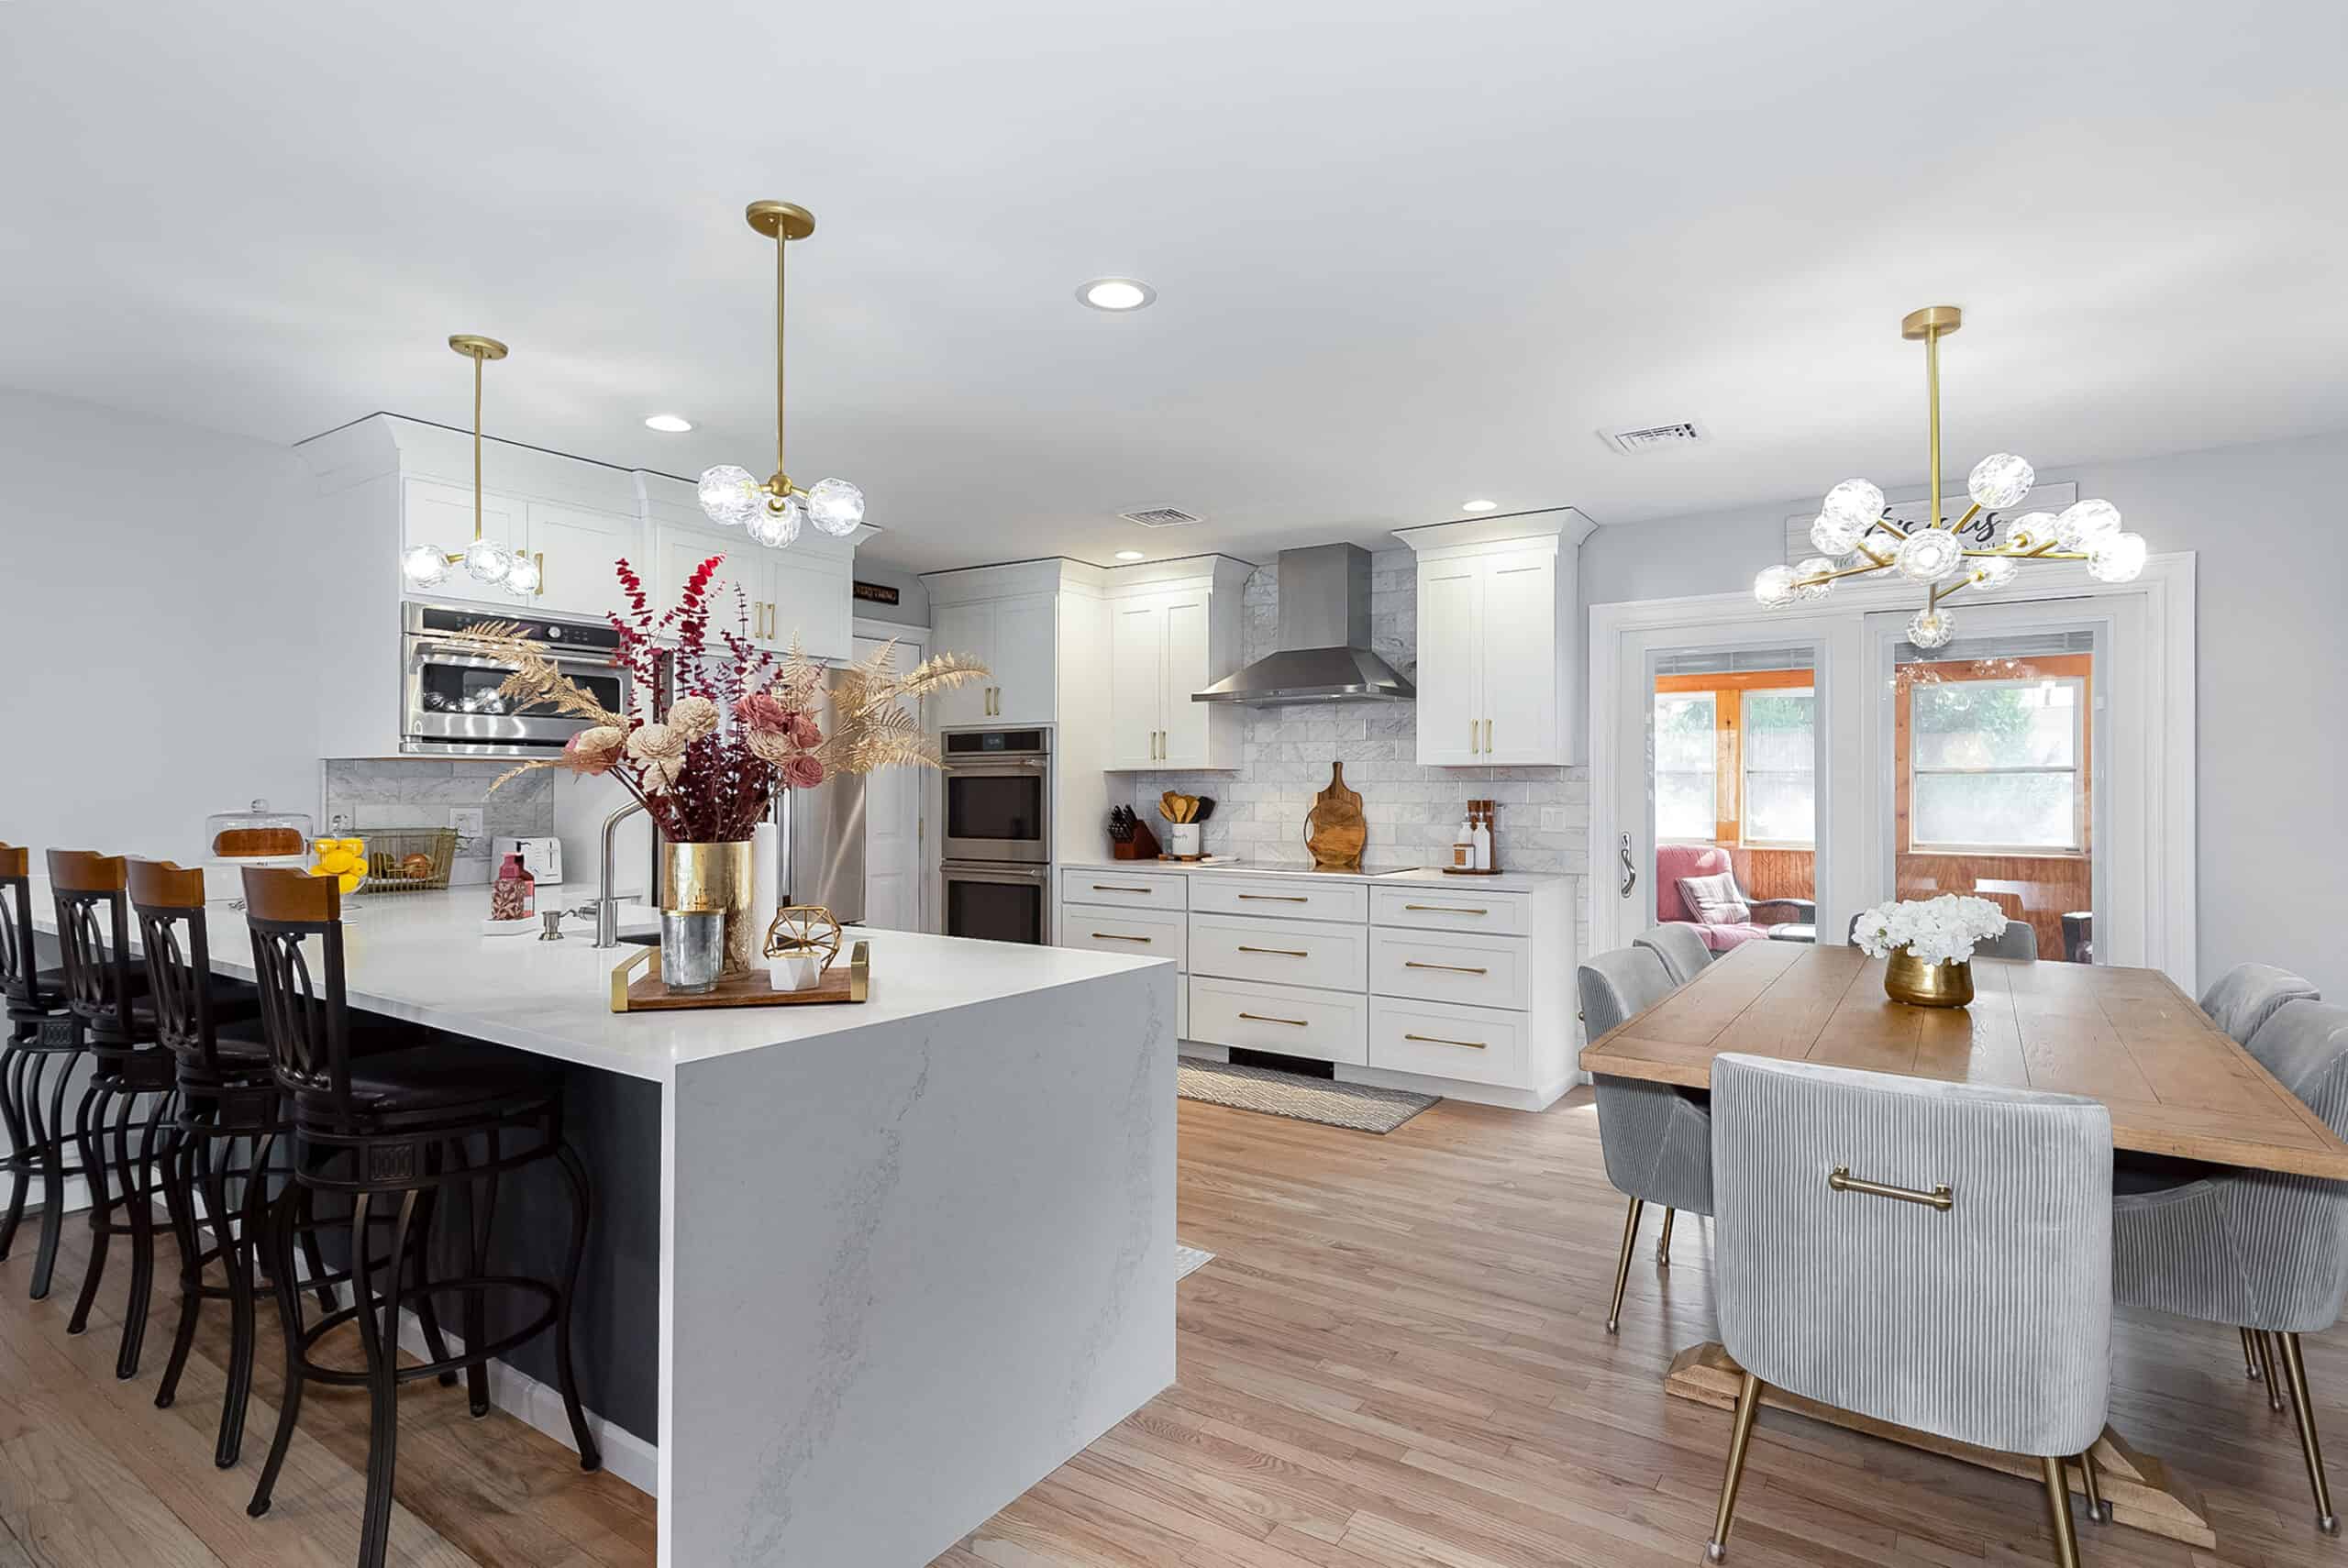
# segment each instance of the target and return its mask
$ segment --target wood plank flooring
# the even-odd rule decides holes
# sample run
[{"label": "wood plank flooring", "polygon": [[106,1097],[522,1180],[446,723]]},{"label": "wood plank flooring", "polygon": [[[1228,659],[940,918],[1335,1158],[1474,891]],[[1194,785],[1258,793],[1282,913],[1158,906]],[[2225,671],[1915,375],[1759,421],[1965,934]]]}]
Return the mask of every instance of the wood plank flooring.
[{"label": "wood plank flooring", "polygon": [[[1601,1328],[1623,1206],[1604,1177],[1586,1090],[1535,1118],[1447,1101],[1384,1138],[1185,1102],[1181,1107],[1180,1234],[1219,1256],[1180,1286],[1180,1383],[938,1559],[939,1568],[1630,1568],[1702,1562],[1728,1418],[1664,1396],[1659,1382],[1676,1349],[1711,1337],[1709,1225],[1683,1217],[1668,1270],[1655,1267],[1650,1217],[1617,1339]],[[266,1328],[246,1463],[224,1474],[209,1463],[226,1314],[214,1312],[173,1410],[151,1408],[168,1320],[137,1382],[113,1379],[114,1320],[75,1341],[62,1332],[70,1286],[40,1305],[23,1300],[29,1241],[0,1267],[0,1567],[334,1568],[355,1551],[366,1424],[359,1397],[313,1391],[275,1509],[258,1522],[242,1512],[275,1413],[277,1340]],[[2201,1552],[2132,1531],[2080,1527],[2086,1562],[2164,1568],[2342,1568],[2348,1543],[2318,1536],[2288,1417],[2269,1411],[2231,1331],[2130,1315],[2116,1336],[2114,1422],[2202,1493],[2220,1546]],[[1731,1560],[1748,1564],[1951,1568],[2051,1562],[2037,1491],[2028,1485],[1771,1410],[1761,1416]],[[620,1482],[581,1474],[566,1450],[502,1415],[468,1420],[460,1393],[426,1385],[404,1393],[393,1562],[438,1568],[638,1568],[652,1562],[652,1506]],[[2348,1355],[2335,1333],[2308,1341],[2324,1428],[2348,1457]],[[119,1258],[104,1307],[119,1310]],[[79,1280],[78,1243],[60,1279]]]}]

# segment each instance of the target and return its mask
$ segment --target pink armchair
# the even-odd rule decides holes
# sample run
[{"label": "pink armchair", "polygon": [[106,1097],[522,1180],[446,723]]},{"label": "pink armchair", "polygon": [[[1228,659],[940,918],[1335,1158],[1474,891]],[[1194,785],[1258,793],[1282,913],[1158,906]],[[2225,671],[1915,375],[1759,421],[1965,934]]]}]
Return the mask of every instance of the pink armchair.
[{"label": "pink armchair", "polygon": [[[1768,938],[1769,926],[1756,923],[1706,923],[1698,919],[1680,896],[1678,878],[1733,873],[1728,852],[1719,846],[1663,844],[1656,846],[1656,917],[1659,922],[1690,923],[1708,948],[1716,953],[1724,952],[1745,942]],[[1793,922],[1815,922],[1815,906],[1812,900],[1795,899],[1753,899],[1739,887],[1738,897],[1755,911],[1785,909]]]}]

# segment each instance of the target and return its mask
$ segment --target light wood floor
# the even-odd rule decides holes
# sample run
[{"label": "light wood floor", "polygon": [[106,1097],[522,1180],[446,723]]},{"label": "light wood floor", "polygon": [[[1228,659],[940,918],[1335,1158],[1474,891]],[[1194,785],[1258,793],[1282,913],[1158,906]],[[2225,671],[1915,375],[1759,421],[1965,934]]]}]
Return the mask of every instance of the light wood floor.
[{"label": "light wood floor", "polygon": [[[1727,1417],[1663,1397],[1658,1383],[1674,1350],[1711,1336],[1707,1226],[1682,1221],[1668,1271],[1654,1266],[1651,1216],[1617,1340],[1601,1328],[1623,1205],[1604,1181],[1586,1090],[1538,1119],[1447,1102],[1383,1138],[1184,1102],[1181,1107],[1180,1235],[1219,1256],[1180,1287],[1180,1383],[938,1560],[941,1567],[1138,1564],[1157,1568],[1543,1568],[1700,1563],[1726,1440]],[[172,1412],[150,1406],[161,1348],[138,1383],[114,1381],[112,1320],[80,1341],[63,1335],[66,1301],[24,1302],[28,1242],[0,1269],[0,1566],[345,1564],[355,1546],[365,1420],[357,1397],[313,1395],[274,1511],[258,1522],[241,1511],[273,1415],[275,1339],[266,1331],[248,1463],[224,1476],[208,1461],[222,1335],[208,1334]],[[2201,1492],[2221,1545],[2202,1553],[2130,1530],[2081,1527],[2088,1563],[2348,1568],[2348,1544],[2318,1536],[2290,1424],[2243,1375],[2232,1332],[2131,1316],[2116,1336],[2114,1423]],[[1769,1410],[1761,1417],[1731,1560],[1745,1564],[2038,1564],[2052,1561],[2038,1493],[2030,1485]],[[567,1451],[502,1416],[467,1420],[460,1394],[425,1386],[404,1394],[394,1562],[460,1568],[606,1568],[651,1562],[651,1507],[617,1481],[581,1475]],[[2348,1458],[2348,1351],[2331,1334],[2308,1343],[2323,1421]]]}]

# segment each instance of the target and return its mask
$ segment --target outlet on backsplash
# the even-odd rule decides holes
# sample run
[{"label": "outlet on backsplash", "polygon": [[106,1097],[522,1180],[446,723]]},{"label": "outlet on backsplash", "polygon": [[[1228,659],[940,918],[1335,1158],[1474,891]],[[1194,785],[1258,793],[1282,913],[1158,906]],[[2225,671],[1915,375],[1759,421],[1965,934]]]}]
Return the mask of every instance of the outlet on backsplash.
[{"label": "outlet on backsplash", "polygon": [[462,838],[481,838],[484,832],[484,812],[482,807],[451,809],[448,814],[449,826],[455,829]]},{"label": "outlet on backsplash", "polygon": [[1578,830],[1585,824],[1571,809],[1561,806],[1543,806],[1540,810],[1540,831],[1550,833],[1565,833]]}]

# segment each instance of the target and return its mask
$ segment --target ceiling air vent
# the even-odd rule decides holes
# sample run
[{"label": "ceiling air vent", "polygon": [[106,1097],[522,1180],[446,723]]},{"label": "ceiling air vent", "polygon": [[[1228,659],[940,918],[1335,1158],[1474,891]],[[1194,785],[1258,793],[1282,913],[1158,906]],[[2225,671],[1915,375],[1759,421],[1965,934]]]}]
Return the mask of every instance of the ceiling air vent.
[{"label": "ceiling air vent", "polygon": [[1695,422],[1678,422],[1656,425],[1598,431],[1599,437],[1613,449],[1627,455],[1640,455],[1662,450],[1682,448],[1706,443],[1706,433]]},{"label": "ceiling air vent", "polygon": [[1146,528],[1155,529],[1195,525],[1203,521],[1201,517],[1174,507],[1158,507],[1120,513],[1121,518]]}]

